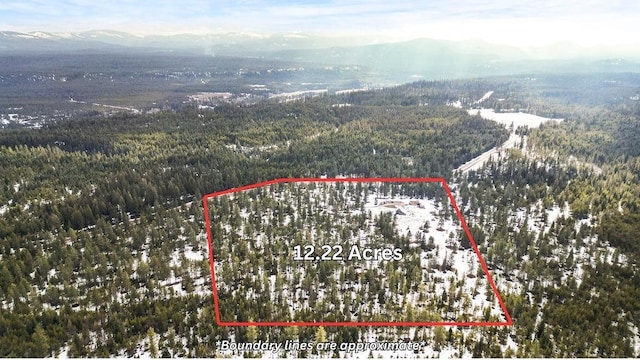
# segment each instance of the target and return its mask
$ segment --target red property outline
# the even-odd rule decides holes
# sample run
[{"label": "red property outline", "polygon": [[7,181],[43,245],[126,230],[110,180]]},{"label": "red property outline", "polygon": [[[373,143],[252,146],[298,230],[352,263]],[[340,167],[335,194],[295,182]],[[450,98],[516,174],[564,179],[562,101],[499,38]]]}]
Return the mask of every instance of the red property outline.
[{"label": "red property outline", "polygon": [[[203,195],[203,202],[209,253],[209,260],[212,279],[214,310],[217,325],[222,326],[509,326],[513,325],[513,321],[500,295],[467,225],[447,183],[444,178],[281,178],[272,180],[239,187]],[[218,196],[279,183],[290,183],[292,182],[300,183],[311,182],[410,182],[432,183],[437,182],[441,183],[458,217],[466,235],[472,247],[478,258],[484,272],[506,318],[505,322],[489,322],[485,321],[477,322],[441,321],[415,322],[380,322],[376,321],[356,322],[283,322],[272,321],[268,322],[226,322],[221,320],[215,275],[214,260],[208,203],[209,199]]]}]

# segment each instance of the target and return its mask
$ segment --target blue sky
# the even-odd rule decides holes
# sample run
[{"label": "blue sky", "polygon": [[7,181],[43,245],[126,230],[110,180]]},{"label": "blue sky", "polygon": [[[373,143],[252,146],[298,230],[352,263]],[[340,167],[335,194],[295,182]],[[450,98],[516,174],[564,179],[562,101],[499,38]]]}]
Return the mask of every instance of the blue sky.
[{"label": "blue sky", "polygon": [[456,40],[471,39],[514,45],[541,45],[569,41],[583,45],[639,43],[640,1],[545,0],[477,0],[473,1],[451,0],[415,0],[401,1],[387,0],[321,1],[277,0],[273,1],[253,0],[208,1],[202,0],[145,0],[141,1],[125,0],[108,1],[84,0],[1,0],[0,5],[0,30],[27,31],[74,32],[95,29],[113,29],[141,35],[152,34],[239,32],[273,33],[280,32],[297,32],[330,35],[366,35],[388,39],[405,39],[425,37]]}]

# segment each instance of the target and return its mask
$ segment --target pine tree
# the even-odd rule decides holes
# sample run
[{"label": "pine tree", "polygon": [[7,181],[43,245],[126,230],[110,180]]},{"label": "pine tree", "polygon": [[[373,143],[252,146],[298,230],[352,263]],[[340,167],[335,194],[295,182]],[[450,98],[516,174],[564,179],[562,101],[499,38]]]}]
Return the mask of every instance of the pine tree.
[{"label": "pine tree", "polygon": [[32,346],[33,346],[32,350],[32,354],[29,356],[38,357],[46,357],[51,355],[51,350],[49,344],[49,338],[44,330],[41,325],[38,324],[36,327],[34,332],[31,337]]},{"label": "pine tree", "polygon": [[322,343],[326,342],[327,340],[326,336],[326,332],[323,326],[319,326],[316,331],[314,336],[315,344]]},{"label": "pine tree", "polygon": [[158,348],[157,346],[155,337],[156,337],[155,331],[153,327],[150,327],[147,332],[147,337],[149,342],[149,346],[150,356],[153,358],[158,358]]},{"label": "pine tree", "polygon": [[247,329],[247,335],[246,333],[247,340],[248,342],[252,342],[256,341],[257,337],[257,327],[255,326],[249,326]]}]

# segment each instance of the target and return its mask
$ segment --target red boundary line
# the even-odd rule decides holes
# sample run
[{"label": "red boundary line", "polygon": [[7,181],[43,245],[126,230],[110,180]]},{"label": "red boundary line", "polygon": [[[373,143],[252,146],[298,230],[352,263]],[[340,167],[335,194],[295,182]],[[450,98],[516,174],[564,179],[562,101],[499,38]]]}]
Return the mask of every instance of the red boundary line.
[{"label": "red boundary line", "polygon": [[[513,321],[500,294],[494,281],[489,272],[488,268],[481,255],[468,227],[447,183],[444,178],[280,178],[276,179],[207,194],[203,196],[204,215],[205,219],[208,244],[210,269],[212,276],[212,287],[215,317],[218,326],[390,326],[459,326],[463,327],[476,326],[513,326]],[[467,237],[480,262],[484,273],[493,291],[506,318],[506,322],[490,322],[484,321],[478,322],[438,321],[418,322],[299,322],[225,322],[221,320],[216,282],[215,277],[214,256],[210,226],[210,219],[207,201],[211,198],[226,194],[233,193],[279,183],[289,183],[292,182],[300,183],[309,182],[413,182],[428,183],[437,182],[441,183],[459,219]]]}]

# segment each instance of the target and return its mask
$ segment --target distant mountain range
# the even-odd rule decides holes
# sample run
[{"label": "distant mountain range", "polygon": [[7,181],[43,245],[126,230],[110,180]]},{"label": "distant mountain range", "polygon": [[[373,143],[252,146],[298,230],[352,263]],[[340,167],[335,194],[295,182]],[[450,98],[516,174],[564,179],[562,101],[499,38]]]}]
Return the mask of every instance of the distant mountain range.
[{"label": "distant mountain range", "polygon": [[360,65],[393,81],[407,81],[418,79],[436,79],[456,77],[484,76],[543,71],[637,71],[640,57],[640,46],[583,47],[566,43],[537,48],[522,48],[491,44],[480,41],[453,41],[422,39],[391,43],[375,43],[375,39],[359,38],[334,38],[295,33],[266,35],[245,33],[156,35],[139,36],[113,30],[93,30],[79,33],[61,33],[37,32],[23,33],[6,31],[0,32],[0,54],[68,52],[155,52],[218,56],[235,56],[304,62],[328,65]]},{"label": "distant mountain range", "polygon": [[123,32],[110,30],[93,30],[85,32],[69,33],[54,33],[37,31],[28,33],[23,33],[7,31],[0,31],[0,52],[33,51],[44,52],[95,49],[134,48],[140,50],[178,50],[215,55],[214,52],[221,51],[220,55],[230,55],[234,56],[290,49],[325,48],[339,44],[343,46],[362,45],[367,39],[353,39],[321,37],[293,33],[289,34],[266,35],[247,33],[230,33],[198,35],[194,34],[156,35],[139,36]]}]

